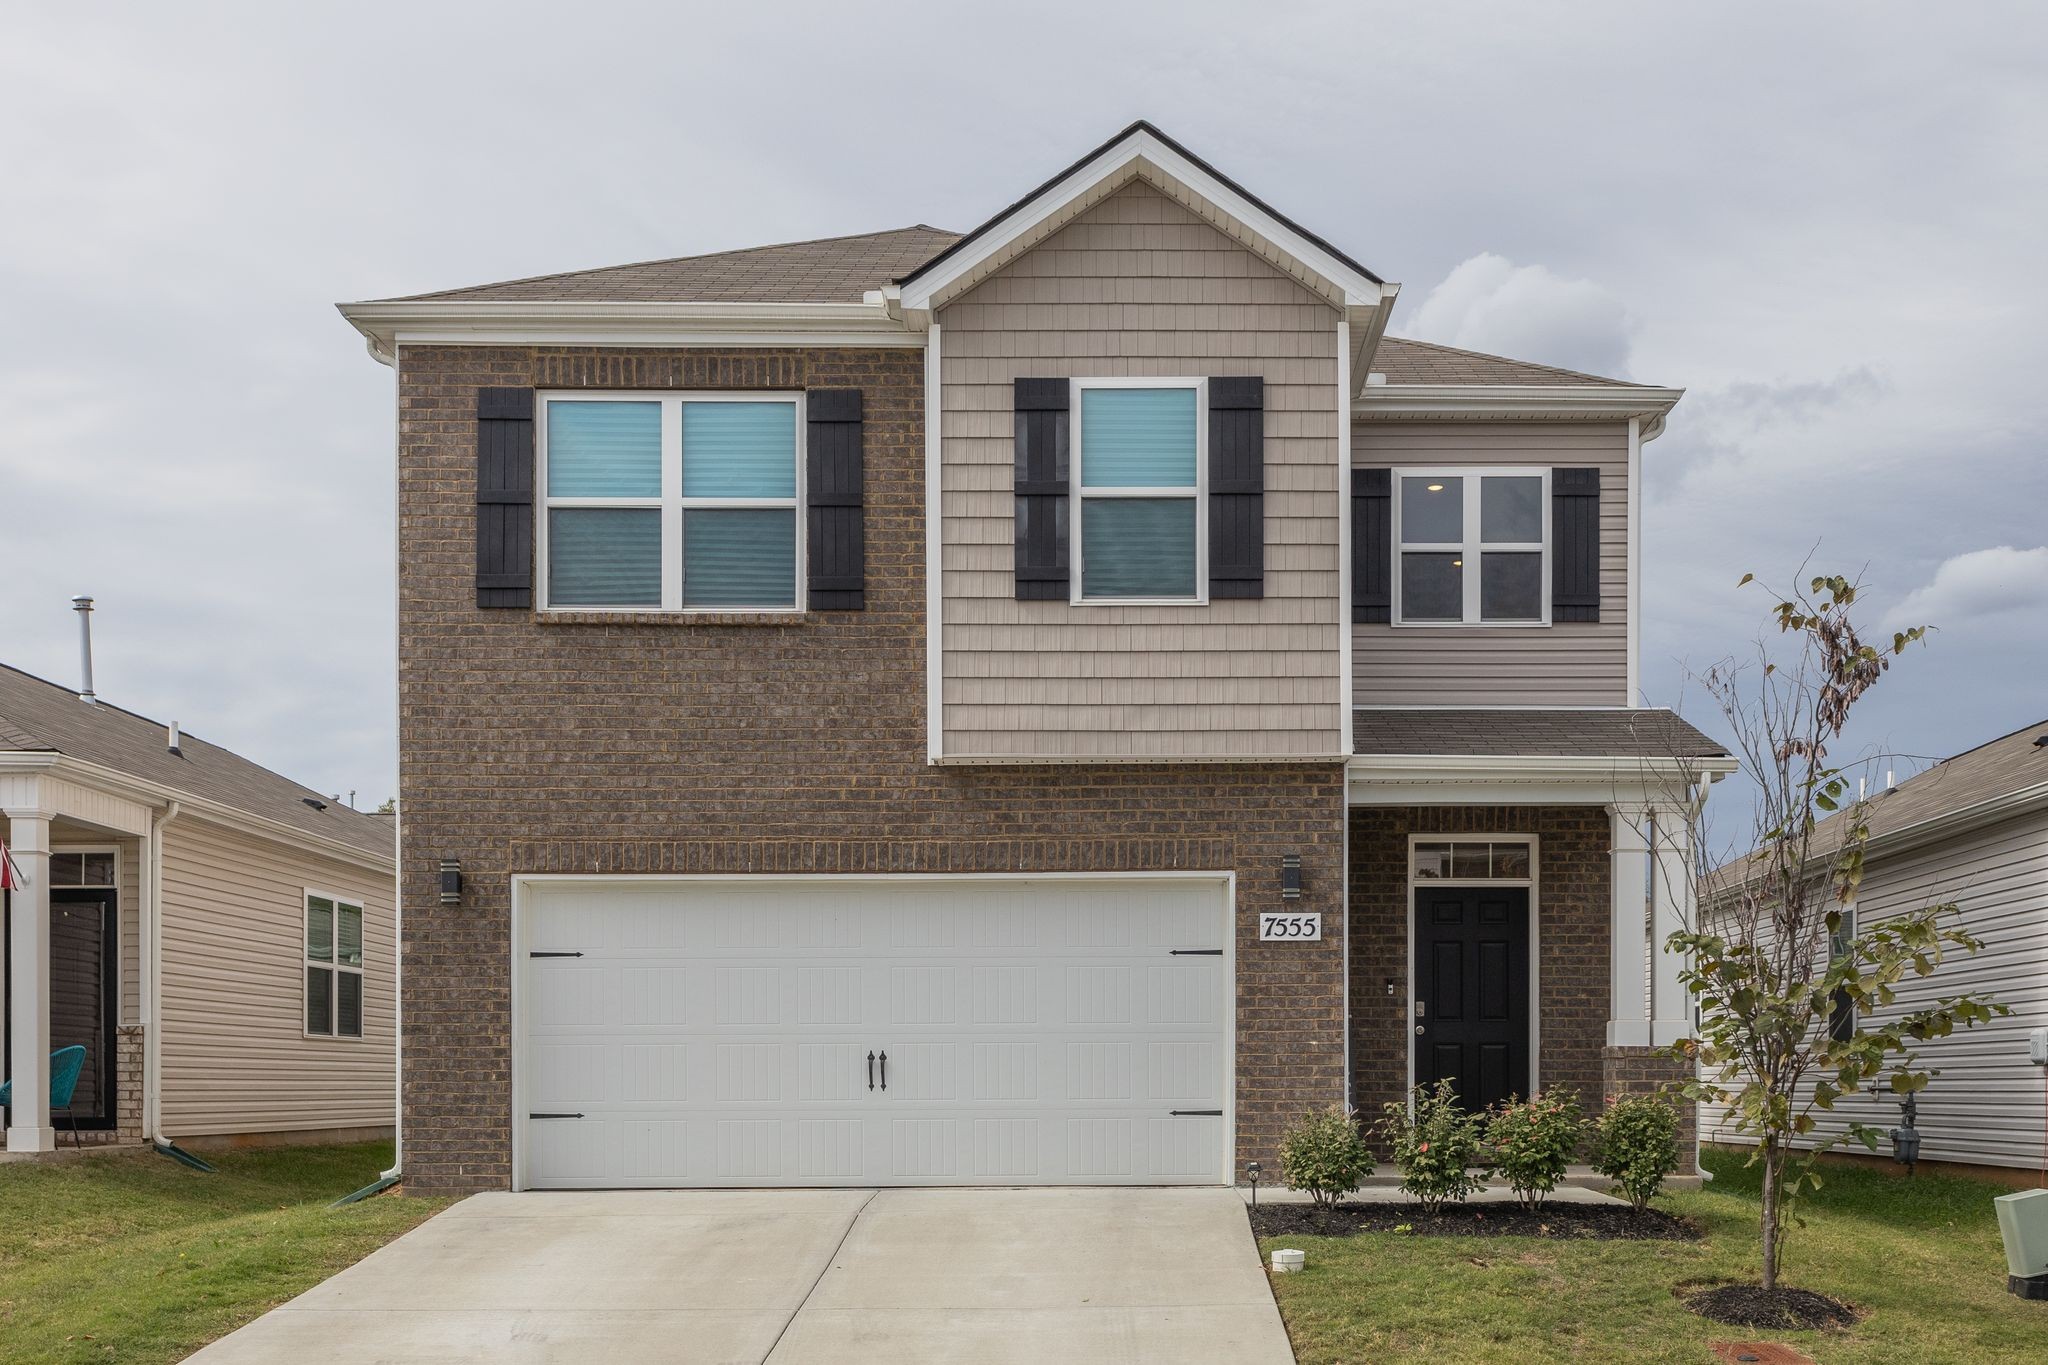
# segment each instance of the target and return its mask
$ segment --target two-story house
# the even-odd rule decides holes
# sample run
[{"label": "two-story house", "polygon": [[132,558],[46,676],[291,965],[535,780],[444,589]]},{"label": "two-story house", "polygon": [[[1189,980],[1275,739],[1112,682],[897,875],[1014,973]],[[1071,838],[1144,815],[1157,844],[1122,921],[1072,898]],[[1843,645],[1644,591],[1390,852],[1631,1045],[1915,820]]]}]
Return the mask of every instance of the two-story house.
[{"label": "two-story house", "polygon": [[1135,124],[964,236],[927,226],[563,274],[342,307],[398,381],[404,1163],[410,1188],[1235,1182],[1306,1108],[1346,1101],[1371,1110],[1418,1082],[1451,1075],[1474,1104],[1565,1082],[1593,1101],[1670,1075],[1654,1048],[1688,1031],[1675,961],[1647,950],[1683,914],[1683,850],[1644,831],[1717,772],[1719,747],[1667,712],[1637,706],[1641,456],[1681,394],[1386,336],[1397,289],[1146,123]]}]

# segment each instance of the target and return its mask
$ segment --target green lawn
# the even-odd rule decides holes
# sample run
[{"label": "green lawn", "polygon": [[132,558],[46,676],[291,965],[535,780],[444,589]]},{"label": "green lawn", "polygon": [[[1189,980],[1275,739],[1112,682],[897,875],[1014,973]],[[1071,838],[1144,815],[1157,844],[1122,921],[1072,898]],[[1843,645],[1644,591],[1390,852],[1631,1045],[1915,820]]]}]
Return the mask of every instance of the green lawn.
[{"label": "green lawn", "polygon": [[1785,1342],[1823,1362],[2037,1362],[2048,1359],[2048,1303],[2023,1301],[2007,1294],[2005,1264],[1991,1199],[2005,1188],[1967,1179],[1923,1175],[1910,1181],[1885,1171],[1831,1166],[1823,1190],[1802,1202],[1807,1227],[1793,1229],[1783,1283],[1836,1295],[1869,1315],[1844,1333],[1761,1333],[1711,1324],[1685,1310],[1671,1292],[1682,1281],[1756,1278],[1756,1180],[1738,1156],[1709,1152],[1705,1163],[1717,1178],[1704,1189],[1660,1199],[1659,1206],[1697,1221],[1709,1231],[1703,1243],[1556,1243],[1534,1238],[1420,1238],[1397,1234],[1262,1239],[1263,1253],[1283,1244],[1307,1250],[1305,1271],[1272,1278],[1301,1365],[1410,1359],[1465,1362],[1578,1361],[1712,1362],[1708,1342],[1759,1339]]},{"label": "green lawn", "polygon": [[369,1183],[392,1162],[389,1142],[341,1146],[267,1149],[209,1155],[219,1172],[204,1174],[149,1152],[127,1152],[50,1165],[0,1164],[0,1358],[14,1365],[36,1362],[172,1362],[346,1267],[442,1208],[446,1202],[385,1196],[332,1211],[325,1204]]}]

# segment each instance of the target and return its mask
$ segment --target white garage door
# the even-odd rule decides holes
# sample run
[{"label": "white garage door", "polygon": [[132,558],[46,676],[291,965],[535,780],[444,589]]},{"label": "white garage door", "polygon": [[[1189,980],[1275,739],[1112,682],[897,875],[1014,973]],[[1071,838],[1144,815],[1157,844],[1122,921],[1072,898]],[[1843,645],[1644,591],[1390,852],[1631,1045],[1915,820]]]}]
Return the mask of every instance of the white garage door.
[{"label": "white garage door", "polygon": [[521,889],[519,1114],[523,1184],[533,1187],[1222,1183],[1225,1179],[1231,1034],[1227,891],[1219,878],[1067,880],[808,880],[530,882]]}]

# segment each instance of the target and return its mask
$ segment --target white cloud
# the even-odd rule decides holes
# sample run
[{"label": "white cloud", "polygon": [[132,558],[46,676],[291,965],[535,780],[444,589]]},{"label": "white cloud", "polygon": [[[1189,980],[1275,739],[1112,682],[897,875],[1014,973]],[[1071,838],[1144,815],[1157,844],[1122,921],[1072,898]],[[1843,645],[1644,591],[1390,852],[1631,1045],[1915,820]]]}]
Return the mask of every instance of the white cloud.
[{"label": "white cloud", "polygon": [[1465,259],[1438,284],[1401,330],[1403,334],[1456,347],[1526,359],[1614,378],[1627,378],[1631,325],[1626,308],[1608,289],[1590,280],[1564,278],[1542,265],[1519,265],[1490,251]]},{"label": "white cloud", "polygon": [[2048,546],[2023,549],[2000,545],[1957,555],[1941,563],[1928,583],[1908,594],[1884,619],[1887,629],[1924,624],[1951,628],[1986,617],[2024,609],[2048,610]]}]

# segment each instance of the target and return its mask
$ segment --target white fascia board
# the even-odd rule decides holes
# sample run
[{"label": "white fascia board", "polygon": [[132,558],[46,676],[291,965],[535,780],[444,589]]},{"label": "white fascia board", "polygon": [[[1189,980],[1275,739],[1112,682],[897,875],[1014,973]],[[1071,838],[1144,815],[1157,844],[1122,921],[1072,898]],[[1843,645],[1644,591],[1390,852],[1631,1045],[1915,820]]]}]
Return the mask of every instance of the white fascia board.
[{"label": "white fascia board", "polygon": [[1102,755],[947,755],[933,761],[940,766],[1024,767],[1029,766],[1094,767],[1143,766],[1211,766],[1291,764],[1306,765],[1342,764],[1346,757],[1340,753],[1273,753],[1232,755],[1212,754],[1156,754],[1125,753]]},{"label": "white fascia board", "polygon": [[396,871],[396,856],[375,854],[356,846],[162,784],[60,754],[27,752],[0,754],[0,772],[34,770],[91,790],[158,808],[177,801],[183,813],[238,830],[251,831],[271,840],[389,874]]},{"label": "white fascia board", "polygon": [[1351,804],[1432,804],[1524,800],[1548,802],[1579,801],[1602,804],[1618,800],[1642,800],[1644,792],[1662,792],[1665,800],[1703,778],[1713,782],[1736,770],[1736,761],[1728,758],[1656,759],[1601,756],[1360,755],[1346,765]]},{"label": "white fascia board", "polygon": [[1281,250],[1343,294],[1345,306],[1376,305],[1390,297],[1387,286],[1368,277],[1144,130],[1138,129],[1017,208],[958,253],[901,285],[901,305],[908,311],[929,311],[940,297],[1049,218],[1114,178],[1120,182],[1141,161],[1201,196],[1220,211]]},{"label": "white fascia board", "polygon": [[891,313],[887,300],[857,303],[792,303],[414,300],[339,304],[337,309],[367,339],[372,356],[389,365],[401,344],[501,345],[510,344],[669,346],[923,346],[923,334]]},{"label": "white fascia board", "polygon": [[1684,389],[1612,385],[1373,385],[1362,388],[1353,405],[1353,417],[1371,419],[1416,417],[1593,418],[1661,418],[1683,397]]}]

